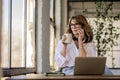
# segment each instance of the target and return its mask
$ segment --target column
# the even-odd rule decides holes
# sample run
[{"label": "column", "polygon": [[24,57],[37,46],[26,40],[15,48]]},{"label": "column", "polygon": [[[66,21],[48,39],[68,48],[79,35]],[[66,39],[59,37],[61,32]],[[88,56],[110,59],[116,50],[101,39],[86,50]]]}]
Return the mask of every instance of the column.
[{"label": "column", "polygon": [[49,71],[50,66],[49,65],[49,49],[50,45],[49,47],[50,41],[50,0],[35,0],[37,1],[36,4],[37,8],[36,11],[37,9],[36,15],[36,19],[37,17],[36,22],[36,52],[37,60],[36,58],[37,62],[36,61],[37,65],[36,63],[37,67],[37,73],[43,73]]}]

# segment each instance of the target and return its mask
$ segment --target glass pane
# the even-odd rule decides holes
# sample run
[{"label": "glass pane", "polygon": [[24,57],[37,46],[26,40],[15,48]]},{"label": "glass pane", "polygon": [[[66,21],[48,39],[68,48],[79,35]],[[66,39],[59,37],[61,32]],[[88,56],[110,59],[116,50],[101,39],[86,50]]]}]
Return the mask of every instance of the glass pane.
[{"label": "glass pane", "polygon": [[8,46],[9,43],[9,39],[8,41],[9,36],[8,29],[9,23],[8,25],[9,21],[8,22],[9,15],[8,17],[9,11],[9,0],[2,0],[2,5],[3,3],[2,10],[2,28],[1,32],[2,30],[1,35],[2,33],[1,38],[1,66],[4,67],[9,67],[9,44]]},{"label": "glass pane", "polygon": [[24,39],[25,41],[24,36],[25,38],[24,31],[24,23],[25,25],[24,21],[25,23],[24,18],[24,0],[12,0],[12,40],[11,47],[12,45],[11,50],[11,52],[12,56],[11,54],[12,58],[11,56],[12,60],[12,64],[11,62],[12,67],[24,67],[25,65],[24,61],[25,63],[25,52],[24,54],[25,50],[24,52],[25,47],[24,49],[25,44],[24,46]]},{"label": "glass pane", "polygon": [[26,66],[29,67],[35,67],[35,0],[28,0],[27,5],[27,41],[26,45],[27,43],[26,47],[27,51],[26,49],[27,52],[26,57]]},{"label": "glass pane", "polygon": [[55,30],[54,26],[55,28],[54,15],[54,0],[51,0],[50,3],[50,49],[49,47],[50,51],[50,55],[49,53],[50,57],[49,56],[50,64],[50,70],[53,71],[57,68],[56,67],[54,61],[55,47]]}]

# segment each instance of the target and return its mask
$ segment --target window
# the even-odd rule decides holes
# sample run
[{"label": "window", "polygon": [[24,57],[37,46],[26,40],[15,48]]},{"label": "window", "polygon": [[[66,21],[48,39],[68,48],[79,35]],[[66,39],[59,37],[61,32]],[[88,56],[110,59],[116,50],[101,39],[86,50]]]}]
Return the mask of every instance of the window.
[{"label": "window", "polygon": [[[1,53],[2,57],[1,62],[1,67],[5,69],[10,70],[14,68],[16,70],[20,68],[21,69],[34,68],[33,72],[34,71],[35,73],[35,0],[2,0],[2,27],[1,46]],[[25,71],[24,69],[23,71]],[[14,75],[13,73],[12,75]]]}]

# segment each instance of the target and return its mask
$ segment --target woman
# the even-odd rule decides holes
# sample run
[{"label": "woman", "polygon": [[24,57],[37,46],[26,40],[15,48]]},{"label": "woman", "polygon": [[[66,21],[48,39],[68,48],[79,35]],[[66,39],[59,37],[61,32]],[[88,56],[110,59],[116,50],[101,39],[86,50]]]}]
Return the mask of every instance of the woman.
[{"label": "woman", "polygon": [[75,57],[94,57],[96,56],[96,52],[94,44],[92,42],[93,37],[93,33],[91,27],[88,23],[86,19],[83,15],[79,15],[71,17],[68,24],[68,28],[66,32],[67,33],[71,33],[72,35],[72,39],[73,39],[71,43],[67,44],[63,42],[66,40],[66,37],[63,37],[63,39],[59,41],[56,48],[55,61],[58,66],[58,67],[62,68],[62,72],[66,74],[73,74],[74,69],[73,65],[74,66]]}]

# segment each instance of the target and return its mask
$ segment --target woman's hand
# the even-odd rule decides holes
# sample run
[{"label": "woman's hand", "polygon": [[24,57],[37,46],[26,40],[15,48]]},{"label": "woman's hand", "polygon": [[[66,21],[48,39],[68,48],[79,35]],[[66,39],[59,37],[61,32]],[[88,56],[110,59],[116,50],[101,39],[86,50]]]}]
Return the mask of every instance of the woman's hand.
[{"label": "woman's hand", "polygon": [[64,43],[66,39],[66,36],[64,34],[62,37],[62,44],[64,45],[62,50],[61,53],[65,58],[66,55],[66,51],[67,43]]},{"label": "woman's hand", "polygon": [[82,41],[84,37],[84,31],[85,30],[81,29],[79,30],[78,31],[78,41],[81,42],[82,42]]},{"label": "woman's hand", "polygon": [[64,34],[62,37],[62,44],[65,46],[67,46],[67,43],[65,43],[66,37]]},{"label": "woman's hand", "polygon": [[79,48],[79,52],[81,57],[86,57],[86,53],[83,46],[83,41],[84,35],[84,31],[85,30],[81,29],[78,31],[79,37],[78,35]]}]

